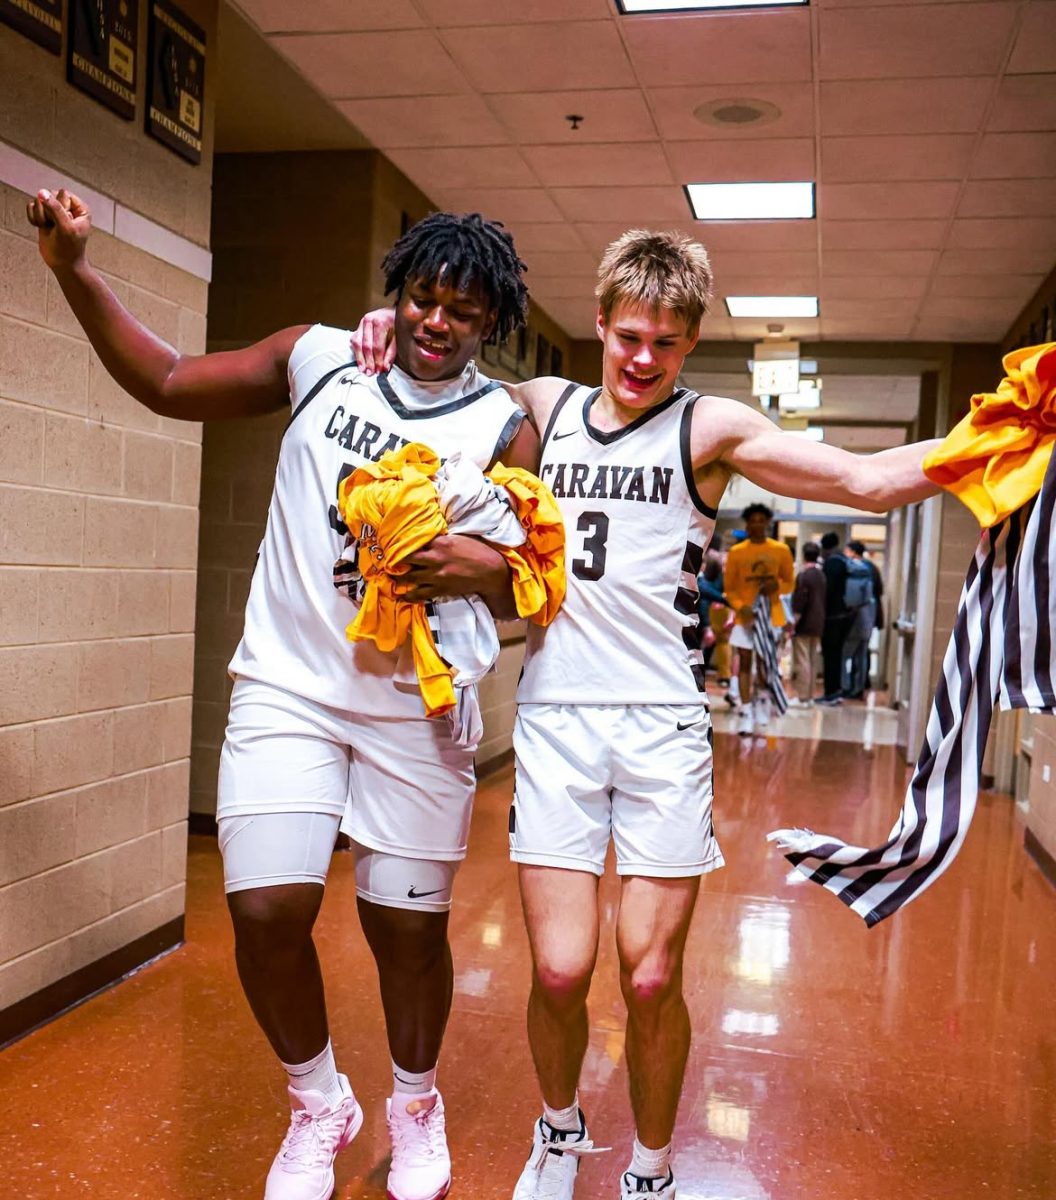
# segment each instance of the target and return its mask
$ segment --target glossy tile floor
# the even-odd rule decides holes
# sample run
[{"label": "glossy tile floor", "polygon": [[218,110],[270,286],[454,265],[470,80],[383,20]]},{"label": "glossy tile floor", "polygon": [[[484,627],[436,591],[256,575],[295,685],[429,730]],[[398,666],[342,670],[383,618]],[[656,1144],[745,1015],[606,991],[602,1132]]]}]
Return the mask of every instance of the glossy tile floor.
[{"label": "glossy tile floor", "polygon": [[[832,741],[852,742],[871,750],[876,746],[894,746],[898,735],[899,714],[884,703],[884,694],[868,692],[865,701],[848,701],[833,707],[815,705],[808,708],[792,707],[781,717],[774,717],[768,727],[759,736]],[[713,722],[717,732],[736,733],[737,713],[720,699],[713,702]]]},{"label": "glossy tile floor", "polygon": [[[679,1200],[875,1200],[894,1196],[922,1200],[1051,1200],[1056,1194],[1056,895],[1022,850],[1022,827],[1009,798],[985,797],[961,858],[933,890],[889,923],[869,932],[831,896],[794,875],[763,838],[778,825],[803,824],[870,841],[887,831],[899,805],[907,772],[893,749],[799,738],[749,742],[718,736],[717,825],[729,866],[707,878],[691,937],[687,989],[696,1032],[677,1136]],[[192,1200],[261,1197],[264,1173],[286,1125],[283,1080],[236,987],[215,844],[191,839],[187,946],[0,1054],[0,1133],[5,1197]],[[508,1198],[525,1156],[538,1104],[522,1027],[528,966],[513,873],[505,858],[509,772],[484,784],[452,922],[459,984],[441,1072],[456,1170],[455,1199]],[[355,921],[351,861],[339,855],[319,930],[339,1061],[368,1109],[364,1131],[339,1160],[337,1200],[382,1200],[387,1149],[383,1118],[388,1066],[372,967]],[[626,1097],[621,1006],[608,936],[591,998],[592,1035],[582,1094],[597,1142],[617,1149],[583,1166],[577,1196],[615,1199],[632,1132]],[[619,884],[609,878],[601,891],[610,931]]]}]

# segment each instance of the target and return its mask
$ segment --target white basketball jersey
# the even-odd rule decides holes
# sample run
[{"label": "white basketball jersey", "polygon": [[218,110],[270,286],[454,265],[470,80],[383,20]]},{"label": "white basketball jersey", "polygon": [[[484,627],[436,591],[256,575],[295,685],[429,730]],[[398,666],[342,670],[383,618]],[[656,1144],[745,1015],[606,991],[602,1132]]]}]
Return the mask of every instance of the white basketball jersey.
[{"label": "white basketball jersey", "polygon": [[347,531],[336,510],[337,484],[358,467],[412,441],[423,442],[443,459],[458,450],[484,469],[510,443],[524,415],[500,385],[485,378],[472,362],[457,379],[430,383],[413,380],[395,366],[386,376],[368,377],[359,372],[351,356],[349,331],[314,325],[295,345],[289,364],[292,417],[282,442],[266,529],[252,580],[243,636],[229,668],[232,674],[266,682],[332,707],[384,716],[424,716],[420,694],[398,690],[392,681],[398,655],[381,653],[372,642],[349,643],[344,632],[356,613],[352,602],[332,586],[333,565],[344,547]]},{"label": "white basketball jersey", "polygon": [[600,391],[571,384],[555,407],[543,439],[540,475],[553,491],[565,521],[567,595],[554,621],[546,630],[529,624],[527,657],[517,699],[522,703],[663,704],[703,702],[705,685],[699,626],[697,577],[717,513],[700,499],[693,482],[689,434],[696,395],[682,389],[620,430],[605,433],[590,425],[590,410]]}]

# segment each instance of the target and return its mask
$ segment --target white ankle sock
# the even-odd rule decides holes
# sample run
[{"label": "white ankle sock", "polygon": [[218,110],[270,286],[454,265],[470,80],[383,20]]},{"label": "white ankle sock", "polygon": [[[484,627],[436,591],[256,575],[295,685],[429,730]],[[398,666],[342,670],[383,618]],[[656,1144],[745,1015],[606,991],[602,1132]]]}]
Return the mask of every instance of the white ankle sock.
[{"label": "white ankle sock", "polygon": [[669,1167],[672,1150],[672,1146],[670,1142],[663,1148],[654,1150],[644,1147],[636,1136],[633,1145],[632,1159],[629,1169],[630,1173],[642,1178],[649,1178],[666,1177]]},{"label": "white ankle sock", "polygon": [[344,1097],[339,1081],[331,1043],[329,1040],[322,1052],[307,1062],[300,1064],[281,1064],[287,1073],[291,1087],[299,1091],[315,1090],[322,1093],[333,1108],[340,1103]]},{"label": "white ankle sock", "polygon": [[392,1060],[392,1070],[395,1093],[403,1095],[425,1095],[434,1091],[437,1072],[436,1066],[427,1071],[419,1073],[407,1071]]},{"label": "white ankle sock", "polygon": [[579,1101],[578,1091],[572,1103],[569,1107],[562,1109],[553,1109],[544,1101],[544,1119],[554,1128],[561,1131],[578,1131],[580,1126],[579,1121]]}]

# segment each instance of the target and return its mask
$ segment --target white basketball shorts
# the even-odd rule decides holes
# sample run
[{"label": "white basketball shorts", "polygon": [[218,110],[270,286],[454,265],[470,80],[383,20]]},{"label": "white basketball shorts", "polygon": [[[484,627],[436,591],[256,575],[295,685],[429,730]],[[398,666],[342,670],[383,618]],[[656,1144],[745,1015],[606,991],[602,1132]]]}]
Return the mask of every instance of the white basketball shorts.
[{"label": "white basketball shorts", "polygon": [[288,812],[312,812],[339,817],[341,830],[362,846],[411,859],[457,861],[465,857],[475,782],[472,753],[452,742],[450,722],[440,720],[374,717],[329,707],[259,681],[237,678],[234,685],[226,737],[220,759],[217,818]]},{"label": "white basketball shorts", "polygon": [[712,826],[712,738],[710,712],[705,705],[605,705],[521,704],[515,725],[516,786],[510,817],[511,859],[520,863],[603,873],[609,839],[614,841],[618,874],[658,877],[698,876],[725,865]]}]

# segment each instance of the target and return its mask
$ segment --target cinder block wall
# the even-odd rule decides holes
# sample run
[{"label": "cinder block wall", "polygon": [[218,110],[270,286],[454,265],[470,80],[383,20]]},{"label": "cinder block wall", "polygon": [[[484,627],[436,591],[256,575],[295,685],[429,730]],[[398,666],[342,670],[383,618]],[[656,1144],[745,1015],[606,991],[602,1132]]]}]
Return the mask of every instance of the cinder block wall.
[{"label": "cinder block wall", "polygon": [[[36,234],[25,224],[25,195],[11,186],[0,190],[0,855],[0,1041],[77,997],[73,975],[129,968],[120,956],[138,943],[145,956],[180,938],[184,896],[201,427],[155,417],[118,389],[103,372],[36,251]],[[55,186],[71,177],[202,248],[209,236],[212,112],[207,112],[205,158],[198,168],[183,162],[143,133],[142,120],[124,122],[64,82],[63,61],[0,26],[0,160],[8,171],[20,151],[41,164],[39,186]],[[203,279],[100,231],[92,237],[90,254],[121,299],[163,337],[186,351],[204,349],[207,287]],[[213,37],[215,0],[185,5]]]}]

